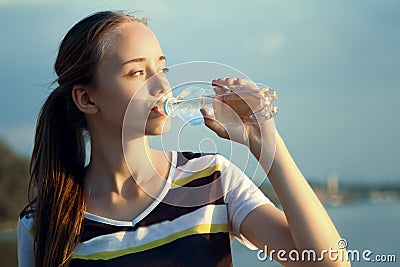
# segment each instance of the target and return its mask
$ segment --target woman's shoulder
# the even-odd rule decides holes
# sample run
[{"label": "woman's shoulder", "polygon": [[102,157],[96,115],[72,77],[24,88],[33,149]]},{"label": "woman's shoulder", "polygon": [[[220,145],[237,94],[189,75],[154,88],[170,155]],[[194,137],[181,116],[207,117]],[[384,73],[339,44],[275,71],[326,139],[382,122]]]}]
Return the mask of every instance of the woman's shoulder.
[{"label": "woman's shoulder", "polygon": [[25,236],[33,236],[34,228],[34,216],[36,208],[36,199],[25,206],[20,213],[18,223],[18,231],[20,236],[22,231],[28,233],[28,232],[30,233]]},{"label": "woman's shoulder", "polygon": [[21,211],[19,215],[19,219],[21,220],[26,219],[33,219],[35,211],[36,211],[36,203],[37,203],[36,199],[26,205]]}]

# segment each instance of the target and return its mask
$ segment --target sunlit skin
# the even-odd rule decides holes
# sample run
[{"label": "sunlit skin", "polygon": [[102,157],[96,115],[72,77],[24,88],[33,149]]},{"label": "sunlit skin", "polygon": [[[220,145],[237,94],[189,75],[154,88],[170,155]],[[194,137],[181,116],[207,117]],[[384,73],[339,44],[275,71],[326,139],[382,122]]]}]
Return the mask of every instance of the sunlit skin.
[{"label": "sunlit skin", "polygon": [[[168,130],[168,120],[156,110],[143,110],[143,106],[133,107],[133,112],[137,115],[130,131],[128,151],[130,164],[128,169],[122,149],[122,127],[124,115],[132,95],[141,99],[156,99],[168,91],[168,84],[162,75],[165,67],[165,59],[156,37],[145,25],[133,21],[120,29],[120,33],[115,39],[114,48],[101,63],[97,71],[95,88],[76,85],[73,90],[73,98],[79,109],[86,114],[92,141],[91,159],[85,177],[85,186],[88,212],[113,219],[131,221],[154,200],[132,179],[132,175],[141,180],[146,181],[154,194],[160,191],[170,168],[169,161],[170,153],[165,157],[164,152],[150,149],[145,135],[161,134]],[[244,142],[240,138],[247,136],[248,140],[245,144],[259,161],[266,172],[281,202],[284,212],[270,205],[262,205],[252,211],[244,220],[240,229],[241,233],[260,249],[264,249],[265,245],[274,250],[313,249],[318,253],[325,249],[335,248],[339,235],[323,207],[297,167],[278,132],[271,131],[267,121],[257,124],[248,125],[242,129],[245,135],[229,136],[225,128],[206,115],[205,124],[223,138],[228,138],[238,142]],[[349,263],[333,262],[328,259],[323,262],[282,262],[286,266],[349,266]],[[212,82],[226,86],[250,83],[242,79],[221,79]],[[267,161],[272,152],[265,149],[271,147],[261,145],[276,139],[276,151],[273,163]],[[157,77],[146,90],[137,90],[156,73]],[[163,130],[166,121],[167,127]]]},{"label": "sunlit skin", "polygon": [[[166,66],[166,59],[155,36],[147,27],[140,23],[132,23],[121,29],[123,33],[116,39],[113,51],[101,62],[96,75],[97,86],[92,95],[94,100],[99,107],[101,112],[97,114],[105,129],[111,129],[121,136],[121,124],[128,104],[132,97],[142,99],[155,99],[164,95],[169,90],[169,86],[165,76]],[[161,134],[161,131],[156,129],[166,117],[160,117],[153,113],[148,114],[149,110],[144,110],[139,107],[135,110],[135,118],[137,122],[146,120],[149,114],[147,122],[146,134]],[[139,135],[144,135],[143,128],[138,129]]]}]

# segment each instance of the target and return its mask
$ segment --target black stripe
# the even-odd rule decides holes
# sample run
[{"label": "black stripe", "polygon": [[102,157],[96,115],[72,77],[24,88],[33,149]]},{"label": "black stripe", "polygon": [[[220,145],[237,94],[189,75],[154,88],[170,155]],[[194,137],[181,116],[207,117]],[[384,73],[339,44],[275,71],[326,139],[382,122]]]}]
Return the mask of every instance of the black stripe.
[{"label": "black stripe", "polygon": [[196,152],[198,153],[193,152],[189,152],[185,151],[187,152],[177,152],[177,160],[176,167],[180,167],[186,164],[187,164],[188,161],[204,156],[209,155],[216,155],[219,153],[204,153]]},{"label": "black stripe", "polygon": [[221,185],[220,181],[219,183],[218,181],[221,176],[221,172],[219,171],[214,171],[213,173],[208,176],[200,177],[188,183],[183,185],[182,187],[197,187],[204,186],[213,182],[216,181]]},{"label": "black stripe", "polygon": [[179,187],[169,190],[168,194],[167,194],[162,202],[171,203],[178,206],[190,206],[197,205],[201,207],[205,205],[199,203],[219,204],[223,204],[223,194],[224,192],[220,181],[221,171],[214,171],[210,176],[203,177],[196,179],[181,187]]},{"label": "black stripe", "polygon": [[159,247],[136,253],[126,255],[116,258],[108,260],[92,260],[72,259],[70,267],[88,267],[92,266],[101,267],[111,267],[116,266],[123,267],[136,266],[140,267],[165,266],[184,267],[188,266],[193,267],[212,267],[216,266],[219,267],[232,266],[232,262],[230,246],[229,233],[215,233],[211,234],[201,234],[184,237]]},{"label": "black stripe", "polygon": [[96,237],[103,235],[111,234],[114,233],[122,231],[132,231],[136,229],[134,227],[124,226],[109,225],[109,224],[102,223],[85,218],[83,220],[82,230],[82,234],[80,238],[80,242],[84,242]]},{"label": "black stripe", "polygon": [[[136,226],[141,227],[149,226],[155,224],[165,221],[171,221],[184,215],[194,212],[199,209],[208,205],[208,204],[203,205],[201,206],[193,207],[189,207],[173,206],[162,202],[147,216],[142,220],[138,222]],[[221,204],[219,205],[227,207],[226,206],[225,204]]]}]

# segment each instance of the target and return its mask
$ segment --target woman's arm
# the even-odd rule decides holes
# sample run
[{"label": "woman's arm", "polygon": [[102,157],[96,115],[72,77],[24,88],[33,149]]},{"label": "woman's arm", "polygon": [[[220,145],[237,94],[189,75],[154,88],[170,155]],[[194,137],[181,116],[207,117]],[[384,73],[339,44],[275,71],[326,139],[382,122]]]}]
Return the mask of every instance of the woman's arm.
[{"label": "woman's arm", "polygon": [[[350,266],[349,262],[341,259],[347,256],[345,249],[340,250],[337,245],[340,237],[336,229],[326,211],[293,160],[282,139],[276,130],[272,120],[262,120],[257,123],[241,125],[222,125],[211,117],[207,110],[202,110],[206,125],[220,136],[246,145],[258,160],[266,173],[283,207],[283,212],[277,208],[270,205],[262,205],[256,208],[247,215],[241,224],[240,231],[244,236],[260,249],[264,251],[267,245],[267,254],[272,254],[273,258],[287,266]],[[252,84],[248,79],[215,79],[212,83],[225,86]],[[302,253],[306,256],[315,254],[316,260],[301,261]],[[296,251],[300,256],[300,261],[291,261],[289,255],[293,249],[292,256],[296,256]],[[273,249],[275,253],[271,253]]]},{"label": "woman's arm", "polygon": [[[269,205],[263,205],[250,212],[243,222],[240,229],[242,234],[259,248],[265,250],[266,244],[268,253],[274,250],[275,259],[288,266],[350,266],[349,262],[342,261],[343,255],[346,260],[346,251],[338,249],[337,243],[340,237],[336,229],[324,208],[296,165],[279,134],[277,132],[275,136],[276,144],[275,156],[270,170],[270,162],[266,161],[271,157],[262,157],[271,151],[262,151],[260,142],[253,142],[251,149],[268,175],[270,181],[282,205],[284,213]],[[292,249],[298,250],[300,257],[298,262],[290,262],[289,253]],[[282,249],[287,252],[278,257],[277,252]],[[312,258],[315,251],[315,262],[303,261]],[[279,259],[286,258],[287,262]]]}]

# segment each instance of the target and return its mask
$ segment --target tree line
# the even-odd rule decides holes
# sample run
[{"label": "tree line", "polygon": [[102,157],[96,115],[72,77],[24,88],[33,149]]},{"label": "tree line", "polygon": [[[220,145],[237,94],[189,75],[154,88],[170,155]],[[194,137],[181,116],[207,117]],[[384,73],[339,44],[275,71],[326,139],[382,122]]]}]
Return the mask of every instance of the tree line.
[{"label": "tree line", "polygon": [[0,140],[0,230],[11,229],[16,227],[16,225],[20,211],[24,208],[28,201],[28,194],[27,194],[29,179],[29,158],[18,155],[4,141]]}]

